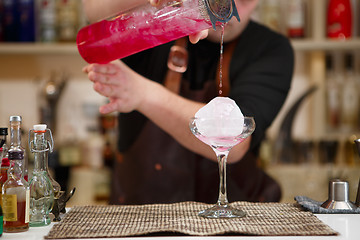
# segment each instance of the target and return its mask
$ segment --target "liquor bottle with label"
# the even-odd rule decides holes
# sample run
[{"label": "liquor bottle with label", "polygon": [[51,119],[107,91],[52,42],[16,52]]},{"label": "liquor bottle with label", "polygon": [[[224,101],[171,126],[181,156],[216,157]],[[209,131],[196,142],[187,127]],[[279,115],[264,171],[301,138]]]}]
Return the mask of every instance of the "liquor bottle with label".
[{"label": "liquor bottle with label", "polygon": [[[32,176],[29,182],[30,188],[30,226],[35,227],[48,225],[52,222],[49,217],[49,214],[52,208],[54,201],[54,193],[53,186],[48,175],[47,168],[48,152],[53,150],[53,143],[51,133],[46,124],[38,124],[33,126],[35,127],[29,132],[29,147],[31,152],[34,153],[34,169],[32,173]],[[49,140],[46,140],[48,136]]]},{"label": "liquor bottle with label", "polygon": [[20,232],[27,231],[29,228],[30,192],[28,184],[24,177],[24,170],[23,166],[24,158],[24,150],[21,146],[21,116],[10,116],[10,147],[8,152],[8,156],[10,163],[10,167],[8,173],[8,178],[2,188],[3,213],[4,215],[4,232]]},{"label": "liquor bottle with label", "polygon": [[353,26],[352,17],[352,8],[350,0],[329,0],[328,4],[327,15],[327,34],[328,38],[339,39],[346,39],[352,37],[352,24]]},{"label": "liquor bottle with label", "polygon": [[37,41],[46,42],[53,42],[57,41],[58,37],[57,30],[57,1],[55,0],[36,0],[37,18],[36,24],[37,26]]},{"label": "liquor bottle with label", "polygon": [[305,33],[304,34],[305,28],[305,8],[303,0],[288,0],[287,2],[286,11],[287,9],[286,27],[288,37],[293,38],[303,38]]},{"label": "liquor bottle with label", "polygon": [[35,17],[34,0],[17,0],[17,8],[19,20],[18,33],[18,41],[25,42],[31,42],[35,41]]},{"label": "liquor bottle with label", "polygon": [[58,27],[59,41],[64,41],[66,42],[71,41],[75,42],[77,33],[78,31],[79,20],[78,13],[78,0],[60,0],[59,2],[58,13]]},{"label": "liquor bottle with label", "polygon": [[262,22],[267,26],[273,30],[278,32],[282,32],[282,25],[281,6],[279,0],[264,0],[261,5],[261,12]]}]

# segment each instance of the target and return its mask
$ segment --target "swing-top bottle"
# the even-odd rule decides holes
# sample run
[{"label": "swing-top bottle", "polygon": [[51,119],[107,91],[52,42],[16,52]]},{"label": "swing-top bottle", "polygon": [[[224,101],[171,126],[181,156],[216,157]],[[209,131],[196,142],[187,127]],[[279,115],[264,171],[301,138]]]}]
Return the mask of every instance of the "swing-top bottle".
[{"label": "swing-top bottle", "polygon": [[45,226],[51,223],[49,216],[51,210],[54,202],[54,193],[53,186],[50,179],[48,175],[47,169],[48,153],[52,151],[53,147],[53,141],[50,129],[49,130],[45,124],[37,124],[39,125],[34,125],[33,129],[29,131],[29,148],[32,153],[34,153],[34,169],[31,178],[29,182],[30,188],[30,226],[33,227]]}]

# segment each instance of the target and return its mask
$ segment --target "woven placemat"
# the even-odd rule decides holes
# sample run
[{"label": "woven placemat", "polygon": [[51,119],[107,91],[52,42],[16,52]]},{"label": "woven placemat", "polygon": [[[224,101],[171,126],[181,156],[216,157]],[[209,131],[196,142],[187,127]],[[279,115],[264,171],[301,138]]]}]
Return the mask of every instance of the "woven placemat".
[{"label": "woven placemat", "polygon": [[311,212],[303,211],[296,204],[286,203],[260,203],[238,202],[230,204],[234,207],[243,209],[246,213],[246,216],[242,218],[224,219],[208,219],[197,216],[198,212],[211,206],[212,205],[194,202],[183,202],[171,204],[131,205],[109,206],[81,206],[73,207],[59,223],[54,225],[48,234],[45,238],[50,239],[83,238],[97,238],[135,236],[159,233],[173,233],[199,236],[228,234],[245,235],[274,236],[304,236],[337,235],[338,233],[322,222],[314,215]]}]

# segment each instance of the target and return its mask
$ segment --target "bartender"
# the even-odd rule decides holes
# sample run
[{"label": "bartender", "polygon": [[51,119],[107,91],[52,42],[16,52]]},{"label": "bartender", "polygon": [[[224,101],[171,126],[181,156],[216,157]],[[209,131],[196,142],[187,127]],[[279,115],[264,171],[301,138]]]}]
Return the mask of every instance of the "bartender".
[{"label": "bartender", "polygon": [[[218,95],[218,75],[221,31],[209,29],[208,36],[206,31],[195,34],[190,39],[194,44],[187,44],[188,59],[187,70],[181,75],[178,90],[174,90],[168,83],[175,79],[167,65],[170,48],[178,42],[171,42],[107,64],[92,64],[85,66],[83,70],[92,82],[94,90],[109,99],[108,103],[100,107],[100,112],[104,114],[119,112],[119,129],[118,156],[113,166],[111,194],[110,204],[131,204],[168,203],[184,201],[216,202],[218,195],[218,168],[216,156],[211,148],[194,137],[189,129],[189,120],[205,104]],[[266,202],[279,201],[281,197],[281,189],[275,181],[257,166],[259,148],[267,130],[277,115],[286,99],[291,85],[294,63],[294,55],[293,50],[287,38],[249,19],[259,0],[235,0],[241,22],[233,18],[225,25],[224,46],[223,84],[226,90],[224,94],[235,100],[244,115],[255,117],[256,129],[252,136],[232,149],[228,159],[227,184],[229,201],[257,201]],[[95,21],[147,1],[141,0],[132,1],[124,0],[83,0],[84,9],[90,21]]]}]

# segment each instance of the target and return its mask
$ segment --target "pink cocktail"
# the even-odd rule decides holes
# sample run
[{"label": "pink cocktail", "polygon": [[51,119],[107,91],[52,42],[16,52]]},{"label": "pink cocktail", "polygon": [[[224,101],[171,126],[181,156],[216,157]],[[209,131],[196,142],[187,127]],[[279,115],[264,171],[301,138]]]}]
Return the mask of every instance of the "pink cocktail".
[{"label": "pink cocktail", "polygon": [[167,4],[161,7],[155,7],[147,5],[137,9],[117,16],[111,19],[100,21],[82,28],[78,33],[76,42],[81,56],[89,63],[107,63],[114,60],[123,58],[130,55],[171,41],[205,29],[211,28],[212,24],[205,12],[204,6],[197,1],[187,0],[183,1],[172,1],[172,5]]},{"label": "pink cocktail", "polygon": [[[212,207],[204,210],[199,213],[199,216],[210,218],[233,218],[245,216],[245,212],[240,209],[236,209],[230,206],[227,198],[226,181],[226,164],[228,155],[232,147],[242,142],[254,132],[255,128],[255,120],[251,117],[244,117],[244,119],[230,118],[192,118],[189,125],[191,132],[200,140],[211,147],[217,156],[219,166],[220,180],[218,202]],[[240,127],[233,124],[235,122],[240,122],[244,125]],[[237,131],[242,128],[241,132]],[[212,133],[219,133],[219,135],[214,134]],[[225,129],[226,127],[226,131],[222,131]],[[220,127],[221,129],[216,129]]]}]

